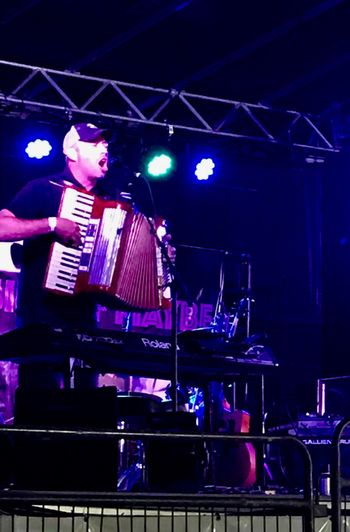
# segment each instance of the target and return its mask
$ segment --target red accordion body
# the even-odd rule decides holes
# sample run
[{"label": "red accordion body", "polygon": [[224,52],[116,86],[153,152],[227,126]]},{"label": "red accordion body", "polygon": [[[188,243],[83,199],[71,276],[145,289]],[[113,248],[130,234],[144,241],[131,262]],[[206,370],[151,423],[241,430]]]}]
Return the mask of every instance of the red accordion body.
[{"label": "red accordion body", "polygon": [[[44,288],[56,293],[70,295],[86,292],[101,294],[101,302],[115,306],[137,310],[155,310],[163,308],[169,308],[171,304],[169,287],[170,275],[167,267],[163,260],[157,239],[147,218],[133,209],[132,205],[115,201],[104,201],[86,192],[67,185],[63,192],[58,216],[70,219],[79,224],[82,235],[82,245],[78,250],[56,242],[52,244],[49,260],[44,281]],[[160,239],[165,234],[164,221],[153,225]]]}]

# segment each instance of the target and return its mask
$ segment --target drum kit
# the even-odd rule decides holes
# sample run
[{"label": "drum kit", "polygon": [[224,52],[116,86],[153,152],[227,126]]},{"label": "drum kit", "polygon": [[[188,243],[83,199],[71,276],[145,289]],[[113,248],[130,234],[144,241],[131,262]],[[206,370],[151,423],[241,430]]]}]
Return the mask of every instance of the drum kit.
[{"label": "drum kit", "polygon": [[[171,382],[166,380],[111,374],[106,374],[98,376],[98,387],[107,386],[115,386],[117,390],[118,404],[118,421],[117,426],[118,430],[141,431],[154,429],[155,418],[172,413],[173,405],[170,395]],[[153,465],[148,457],[144,442],[140,440],[120,438],[118,445],[118,478],[117,485],[118,491],[134,491],[143,488],[150,483],[147,479],[148,471]],[[202,427],[204,415],[204,401],[202,389],[195,387],[188,387],[183,390],[180,396],[182,404],[181,410],[195,420],[194,425],[198,427]]]},{"label": "drum kit", "polygon": [[[146,442],[141,439],[120,438],[118,442],[118,472],[117,487],[118,491],[169,490],[177,480],[176,487],[182,490],[186,488],[181,483],[183,478],[189,475],[191,486],[220,485],[250,487],[256,482],[256,455],[254,447],[248,443],[240,443],[232,447],[232,444],[217,442],[214,448],[202,441],[200,449],[193,449],[194,443],[186,443],[187,448],[179,449],[179,443],[165,442]],[[157,432],[200,432],[204,422],[204,392],[195,386],[188,389],[188,402],[182,411],[172,412],[172,400],[163,401],[160,397],[140,392],[118,392],[119,410],[117,430]],[[215,430],[224,433],[231,433],[229,428],[234,426],[234,433],[249,432],[250,415],[246,412],[237,410],[233,413],[227,408],[223,414],[220,427]],[[173,463],[176,459],[178,465],[174,470]],[[178,418],[179,414],[187,417]],[[226,406],[230,407],[224,398]]]},{"label": "drum kit", "polygon": [[[158,396],[140,392],[120,392],[118,395],[118,422],[117,426],[118,430],[138,431],[145,430],[149,423],[148,419],[154,413],[158,411],[162,400]],[[118,468],[119,473],[117,487],[119,491],[129,491],[138,490],[145,486],[146,482],[146,470],[145,466],[146,460],[144,443],[140,440],[134,440],[121,438],[118,442],[119,461]]]},{"label": "drum kit", "polygon": [[[230,416],[230,405],[225,397],[223,384],[219,383],[210,390],[216,397],[210,397],[207,391],[197,386],[177,385],[177,411],[174,412],[173,382],[169,380],[107,374],[100,377],[98,386],[115,385],[118,390],[119,406],[118,429],[133,431],[154,430],[154,416],[182,414],[187,415],[195,431],[208,431],[205,418],[206,414],[207,400],[218,404],[217,411],[224,412],[226,417]],[[223,302],[223,273],[222,281],[214,316],[209,327],[185,332],[190,335],[204,337],[214,342],[219,338],[220,342],[231,342],[248,338],[250,334],[250,328],[251,306],[253,302],[251,295],[251,263],[249,255],[245,255],[240,258],[245,269],[246,286],[241,292],[242,298],[227,311]],[[146,486],[149,490],[149,473],[155,465],[152,460],[153,455],[141,440],[119,439],[119,467],[118,490],[125,491],[134,491]],[[245,477],[253,482],[255,469],[251,466],[254,462],[253,452],[247,453],[245,449],[239,449],[250,456],[247,465],[250,474]],[[207,469],[210,458],[210,453],[203,452],[204,459],[202,465],[203,470]],[[178,426],[170,429],[183,431],[183,422],[177,422]],[[127,327],[124,323],[123,330],[129,330],[131,319],[131,315]],[[238,416],[236,411],[232,416]],[[159,459],[157,452],[156,463]]]},{"label": "drum kit", "polygon": [[[171,390],[171,381],[159,379],[112,375],[108,374],[100,377],[99,385],[117,385],[119,403],[119,413],[118,430],[137,431],[152,430],[152,414],[173,413],[173,404]],[[119,439],[119,466],[118,491],[134,491],[149,485],[148,470],[153,467],[152,459],[146,449],[143,441],[135,440]],[[229,315],[222,312],[216,315],[210,328],[193,331],[194,334],[207,335],[215,341],[215,337],[223,337],[228,340],[241,332],[238,326],[242,317],[246,326],[247,314],[250,310],[245,297]],[[197,431],[205,431],[205,419],[206,403],[208,396],[205,390],[199,386],[179,386],[178,397],[178,409],[192,418]],[[245,448],[233,451],[240,452],[240,462],[245,462],[248,473],[244,475],[244,480],[237,476],[237,472],[234,465],[228,473],[226,468],[223,480],[230,482],[227,473],[233,482],[236,477],[251,484],[255,481],[255,459],[254,450]],[[224,412],[226,417],[230,415],[230,405],[225,396],[222,383],[217,383],[216,388],[211,388],[211,393],[215,394],[215,398],[211,397],[209,401],[218,403],[217,412]],[[203,477],[210,461],[210,453],[203,450],[204,462],[208,462],[202,468]],[[178,427],[181,433],[183,427]],[[249,457],[243,461],[242,457]]]}]

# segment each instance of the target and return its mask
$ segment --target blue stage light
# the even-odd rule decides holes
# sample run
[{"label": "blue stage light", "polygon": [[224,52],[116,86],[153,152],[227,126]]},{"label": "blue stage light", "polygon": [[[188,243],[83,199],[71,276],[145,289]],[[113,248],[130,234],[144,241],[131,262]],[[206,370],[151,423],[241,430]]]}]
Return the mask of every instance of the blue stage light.
[{"label": "blue stage light", "polygon": [[204,158],[196,165],[195,175],[196,175],[198,180],[208,180],[209,176],[213,175],[214,171],[215,165],[214,161],[210,158]]},{"label": "blue stage light", "polygon": [[47,140],[37,139],[34,141],[29,142],[25,150],[29,158],[33,158],[40,159],[49,155],[51,150],[52,150],[52,146],[50,144]]}]

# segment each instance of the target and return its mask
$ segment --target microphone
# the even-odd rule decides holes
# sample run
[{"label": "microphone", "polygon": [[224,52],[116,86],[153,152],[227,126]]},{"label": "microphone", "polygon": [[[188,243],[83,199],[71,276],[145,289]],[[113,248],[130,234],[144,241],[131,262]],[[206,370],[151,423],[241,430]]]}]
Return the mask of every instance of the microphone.
[{"label": "microphone", "polygon": [[129,178],[127,187],[129,190],[131,198],[133,202],[136,206],[138,210],[148,218],[153,218],[155,209],[154,208],[152,193],[149,183],[143,175],[139,172],[133,172]]},{"label": "microphone", "polygon": [[139,172],[132,172],[131,176],[129,177],[129,181],[127,186],[131,188],[135,185],[138,184],[136,183],[142,179],[141,173]]},{"label": "microphone", "polygon": [[111,156],[111,154],[109,154],[108,159],[108,166],[111,167],[123,166],[122,162],[121,161],[120,157],[116,156]]}]

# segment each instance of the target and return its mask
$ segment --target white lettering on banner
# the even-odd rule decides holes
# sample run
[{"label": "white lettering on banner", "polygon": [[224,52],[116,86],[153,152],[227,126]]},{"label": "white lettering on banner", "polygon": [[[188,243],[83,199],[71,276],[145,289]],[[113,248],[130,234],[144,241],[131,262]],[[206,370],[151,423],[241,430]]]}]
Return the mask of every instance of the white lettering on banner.
[{"label": "white lettering on banner", "polygon": [[194,329],[198,327],[198,306],[194,303],[191,307],[185,301],[179,301],[180,314],[179,321],[179,326],[180,330]]},{"label": "white lettering on banner", "polygon": [[[213,305],[208,303],[194,304],[191,308],[187,302],[179,300],[177,305],[178,309],[178,323],[180,331],[189,330],[199,327],[209,327],[213,316]],[[171,312],[171,308],[164,311],[151,311],[142,313],[136,312],[132,312],[132,328],[142,328],[153,327],[157,329],[167,330],[171,330],[172,325]],[[99,307],[97,318],[101,328],[121,327],[124,323],[128,313],[121,311],[114,311],[103,307]]]},{"label": "white lettering on banner", "polygon": [[149,311],[151,312],[146,312],[143,317],[141,324],[141,327],[146,328],[150,326],[152,326],[158,329],[162,329],[163,327],[163,321],[161,315],[159,311]]},{"label": "white lettering on banner", "polygon": [[164,313],[164,329],[167,330],[171,330],[172,326],[172,313],[171,309],[167,309]]},{"label": "white lettering on banner", "polygon": [[199,327],[209,327],[213,319],[213,305],[204,303],[200,305],[199,323]]},{"label": "white lettering on banner", "polygon": [[[132,314],[132,325],[135,327],[141,327],[142,314],[140,313],[135,312],[133,313]],[[126,313],[123,314],[126,315]]]},{"label": "white lettering on banner", "polygon": [[[204,303],[189,306],[187,302],[179,300],[177,304],[178,312],[178,326],[180,331],[189,330],[199,327],[209,327],[212,320],[214,308],[212,304]],[[161,330],[171,330],[172,324],[171,309],[164,311],[132,312],[132,328],[135,329],[152,327]],[[7,321],[13,314],[13,321],[15,324],[16,292],[16,288],[17,284],[15,279],[2,279],[0,282],[0,329],[1,331],[2,313],[8,314]],[[120,328],[123,324],[128,313],[120,311],[112,310],[102,306],[98,306],[97,313],[97,321],[100,327],[109,329]]]}]

